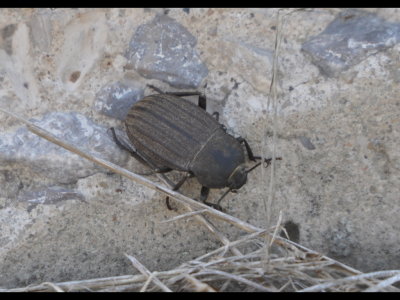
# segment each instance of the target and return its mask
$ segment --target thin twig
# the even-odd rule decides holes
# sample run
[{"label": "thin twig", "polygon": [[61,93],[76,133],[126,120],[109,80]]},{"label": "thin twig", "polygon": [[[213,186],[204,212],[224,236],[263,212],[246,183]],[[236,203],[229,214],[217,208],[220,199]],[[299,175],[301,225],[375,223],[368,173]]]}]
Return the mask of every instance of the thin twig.
[{"label": "thin twig", "polygon": [[172,290],[171,290],[157,278],[143,265],[134,257],[127,254],[124,255],[131,261],[135,268],[137,268],[141,273],[147,277],[152,279],[156,285],[160,287],[163,291],[168,292],[172,292]]},{"label": "thin twig", "polygon": [[382,290],[382,289],[391,285],[398,281],[400,281],[400,271],[397,271],[399,272],[395,275],[387,279],[382,281],[374,286],[371,287],[363,291],[366,292],[376,292]]},{"label": "thin twig", "polygon": [[171,222],[175,222],[175,221],[191,217],[195,215],[197,215],[206,212],[206,210],[197,210],[199,211],[194,211],[187,213],[176,216],[167,220],[161,221],[157,223],[162,224]]},{"label": "thin twig", "polygon": [[300,292],[315,292],[327,289],[327,288],[331,288],[337,285],[348,283],[352,281],[357,281],[361,279],[367,279],[383,277],[395,275],[399,275],[400,271],[398,270],[390,270],[388,271],[380,271],[362,274],[347,277],[336,280],[332,282],[329,282],[309,287],[299,291]]},{"label": "thin twig", "polygon": [[207,284],[200,281],[191,275],[187,274],[186,276],[185,274],[185,278],[193,285],[196,292],[216,292],[216,290],[211,287]]},{"label": "thin twig", "polygon": [[239,282],[243,283],[256,289],[257,290],[267,292],[276,292],[277,290],[275,289],[267,288],[257,283],[242,277],[243,276],[236,275],[222,271],[218,270],[211,269],[207,269],[202,271],[196,274],[201,276],[208,275],[213,275],[213,274],[232,279]]},{"label": "thin twig", "polygon": [[60,287],[53,283],[49,282],[44,282],[41,284],[46,285],[47,285],[53,289],[55,290],[53,291],[60,292],[64,292],[64,290],[60,288]]},{"label": "thin twig", "polygon": [[279,214],[277,225],[276,224],[275,229],[272,236],[270,243],[269,242],[269,247],[271,247],[279,230],[282,227],[280,226],[282,219],[282,211],[280,211]]}]

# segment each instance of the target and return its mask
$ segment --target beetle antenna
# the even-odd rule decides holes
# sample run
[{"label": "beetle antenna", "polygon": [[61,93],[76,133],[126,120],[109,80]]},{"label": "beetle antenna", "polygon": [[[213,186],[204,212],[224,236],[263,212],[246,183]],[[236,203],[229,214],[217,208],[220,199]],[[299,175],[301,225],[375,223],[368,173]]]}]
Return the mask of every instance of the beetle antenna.
[{"label": "beetle antenna", "polygon": [[[248,173],[255,169],[257,167],[262,163],[260,162],[258,162],[258,163],[254,165],[254,166],[247,170],[246,169],[246,173]],[[271,164],[272,160],[272,158],[268,158],[270,159],[264,159],[265,167],[267,167]],[[275,160],[282,160],[282,158],[280,157],[276,157]],[[258,158],[260,157],[255,157]]]},{"label": "beetle antenna", "polygon": [[262,163],[260,162],[258,162],[258,163],[254,165],[254,166],[247,170],[246,169],[246,173],[248,173],[255,169],[256,168]]},{"label": "beetle antenna", "polygon": [[163,91],[162,91],[158,88],[150,84],[147,84],[147,88],[148,87],[156,91],[157,93],[162,94],[163,94]]}]

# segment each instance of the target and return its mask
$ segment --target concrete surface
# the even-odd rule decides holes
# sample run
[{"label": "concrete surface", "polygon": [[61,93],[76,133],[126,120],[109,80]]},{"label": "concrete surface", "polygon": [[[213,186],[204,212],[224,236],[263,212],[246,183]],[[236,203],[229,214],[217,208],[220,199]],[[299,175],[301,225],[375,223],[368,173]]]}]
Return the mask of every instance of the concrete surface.
[{"label": "concrete surface", "polygon": [[[272,146],[273,112],[267,102],[272,75],[277,9],[235,9],[231,8],[159,9],[7,9],[0,9],[0,106],[43,123],[65,139],[70,139],[133,171],[142,172],[147,170],[113,145],[106,131],[111,126],[120,127],[126,103],[139,95],[153,93],[146,85],[152,84],[167,92],[190,86],[207,94],[209,112],[218,111],[229,132],[245,137],[258,155],[263,150],[266,157],[271,156]],[[321,252],[363,271],[400,268],[400,198],[400,100],[400,81],[399,40],[400,8],[351,10],[339,9],[310,9],[294,12],[284,18],[283,35],[278,63],[278,102],[276,154],[284,159],[276,163],[275,196],[271,212],[274,223],[280,211],[294,239],[305,246]],[[13,287],[46,281],[75,280],[136,273],[123,253],[133,255],[151,270],[165,270],[218,247],[220,243],[194,220],[183,220],[173,223],[160,223],[181,211],[177,203],[172,203],[179,212],[166,209],[164,196],[63,152],[27,134],[18,121],[0,113],[0,287]],[[260,168],[249,175],[248,183],[221,203],[228,213],[259,226],[264,224],[263,200],[268,192],[269,171],[263,180]],[[200,185],[192,178],[180,190],[186,195],[198,198]],[[216,223],[232,240],[240,234],[227,225]],[[158,49],[171,50],[170,55],[161,57]],[[216,190],[210,194],[214,200],[224,191]],[[143,36],[142,31],[154,32],[154,36]],[[265,134],[266,146],[261,146]]]}]

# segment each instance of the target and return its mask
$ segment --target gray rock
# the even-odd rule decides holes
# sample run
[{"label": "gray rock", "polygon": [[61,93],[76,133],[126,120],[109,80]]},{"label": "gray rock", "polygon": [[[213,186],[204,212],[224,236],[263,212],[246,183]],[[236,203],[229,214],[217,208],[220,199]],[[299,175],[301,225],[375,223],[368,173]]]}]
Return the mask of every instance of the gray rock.
[{"label": "gray rock", "polygon": [[330,76],[337,76],[339,72],[347,69],[359,63],[370,55],[386,49],[395,45],[400,39],[400,24],[388,22],[372,13],[367,12],[355,9],[349,9],[340,13],[326,28],[323,32],[305,42],[301,49],[310,55],[313,63],[317,65],[323,74]]},{"label": "gray rock", "polygon": [[[10,163],[18,163],[28,167],[33,171],[61,183],[67,183],[76,182],[77,179],[88,176],[101,171],[105,171],[105,169],[99,167],[93,163],[54,144],[32,133],[27,128],[23,127],[12,133],[0,135],[0,162],[5,164]],[[78,113],[72,112],[67,113],[59,112],[52,112],[43,116],[41,120],[34,122],[39,126],[49,131],[61,139],[66,141],[100,157],[118,164],[123,164],[127,158],[127,154],[118,147],[107,132],[107,128],[98,125],[94,123],[86,117]]]},{"label": "gray rock", "polygon": [[75,199],[79,200],[84,201],[84,196],[80,193],[73,190],[61,187],[55,186],[53,187],[49,187],[32,191],[27,191],[18,196],[18,201],[31,203],[34,204],[54,204],[61,201]]},{"label": "gray rock", "polygon": [[21,187],[22,189],[22,184],[20,180],[17,175],[12,172],[8,170],[1,170],[0,173],[0,187],[1,185],[0,193],[0,197],[7,197],[11,198],[15,196],[18,192]]},{"label": "gray rock", "polygon": [[208,73],[208,69],[201,61],[195,47],[197,40],[187,29],[173,19],[165,15],[158,15],[150,22],[139,26],[132,38],[127,51],[126,55],[133,65],[136,70],[145,78],[158,79],[178,88],[194,88],[198,87],[203,79]]},{"label": "gray rock", "polygon": [[94,107],[98,111],[107,116],[121,120],[124,120],[127,114],[130,107],[144,96],[144,89],[133,83],[121,82],[119,81],[104,87],[97,93]]},{"label": "gray rock", "polygon": [[355,247],[356,245],[352,232],[352,227],[351,222],[345,219],[346,218],[341,218],[337,223],[335,227],[331,228],[323,234],[325,241],[329,246],[329,255],[332,257],[339,258],[349,256]]},{"label": "gray rock", "polygon": [[67,200],[79,200],[85,202],[85,197],[80,193],[74,190],[61,187],[57,186],[48,187],[31,191],[26,191],[18,196],[17,200],[21,202],[26,202],[32,205],[28,206],[28,211],[40,204],[55,204]]},{"label": "gray rock", "polygon": [[0,44],[0,48],[4,49],[8,55],[12,55],[12,38],[16,29],[17,29],[17,24],[9,24],[1,29],[0,31],[1,37]]},{"label": "gray rock", "polygon": [[316,148],[314,144],[310,141],[310,139],[304,136],[299,136],[299,138],[298,138],[300,142],[303,146],[304,147],[309,150],[315,150]]}]

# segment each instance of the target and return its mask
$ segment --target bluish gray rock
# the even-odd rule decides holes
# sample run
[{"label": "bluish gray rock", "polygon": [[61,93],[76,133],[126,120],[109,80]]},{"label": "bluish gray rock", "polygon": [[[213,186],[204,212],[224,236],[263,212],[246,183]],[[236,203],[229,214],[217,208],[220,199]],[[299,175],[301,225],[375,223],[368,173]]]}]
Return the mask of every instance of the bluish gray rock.
[{"label": "bluish gray rock", "polygon": [[201,61],[195,47],[197,40],[187,29],[173,19],[165,15],[158,15],[150,22],[139,26],[131,40],[126,55],[139,74],[146,78],[161,80],[177,88],[197,88],[203,79],[208,73],[208,69]]},{"label": "bluish gray rock", "polygon": [[[0,163],[14,163],[21,164],[30,168],[34,172],[60,183],[71,183],[75,182],[80,178],[88,176],[106,170],[85,159],[62,148],[32,133],[25,127],[21,127],[13,133],[4,134],[0,135]],[[31,120],[37,125],[47,130],[61,139],[97,156],[120,165],[124,164],[128,158],[127,153],[119,148],[107,132],[107,128],[98,125],[83,115],[73,112],[52,112],[43,116],[42,120]]]},{"label": "bluish gray rock", "polygon": [[18,176],[11,171],[7,170],[0,170],[0,197],[13,198],[23,186]]},{"label": "bluish gray rock", "polygon": [[40,204],[50,205],[55,204],[62,201],[71,200],[78,200],[84,202],[86,202],[83,194],[74,190],[61,187],[57,186],[47,187],[30,191],[26,191],[18,195],[17,200],[21,202],[25,202],[30,204],[28,211]]},{"label": "bluish gray rock", "polygon": [[313,63],[317,65],[323,74],[330,76],[336,76],[342,71],[354,66],[373,54],[393,46],[400,41],[400,24],[389,22],[379,17],[375,14],[360,10],[354,9],[347,9],[338,14],[334,21],[331,22],[322,33],[310,39],[303,44],[302,49],[311,56]]},{"label": "bluish gray rock", "polygon": [[315,150],[316,148],[314,144],[312,143],[310,139],[305,136],[299,136],[298,138],[299,140],[303,146],[304,147],[309,150]]},{"label": "bluish gray rock", "polygon": [[324,238],[326,243],[330,246],[329,249],[329,256],[336,258],[341,258],[349,256],[357,245],[353,232],[352,224],[350,220],[345,220],[347,219],[343,217],[338,220],[337,224],[328,230],[323,233]]},{"label": "bluish gray rock", "polygon": [[141,87],[132,83],[118,81],[110,85],[105,86],[97,93],[94,106],[96,110],[107,116],[121,120],[124,120],[131,106],[138,101],[144,96],[144,89]]},{"label": "bluish gray rock", "polygon": [[6,26],[2,28],[1,28],[0,32],[2,40],[2,43],[0,43],[0,47],[4,49],[8,55],[12,55],[12,37],[18,26],[16,25],[18,24],[10,24]]}]

